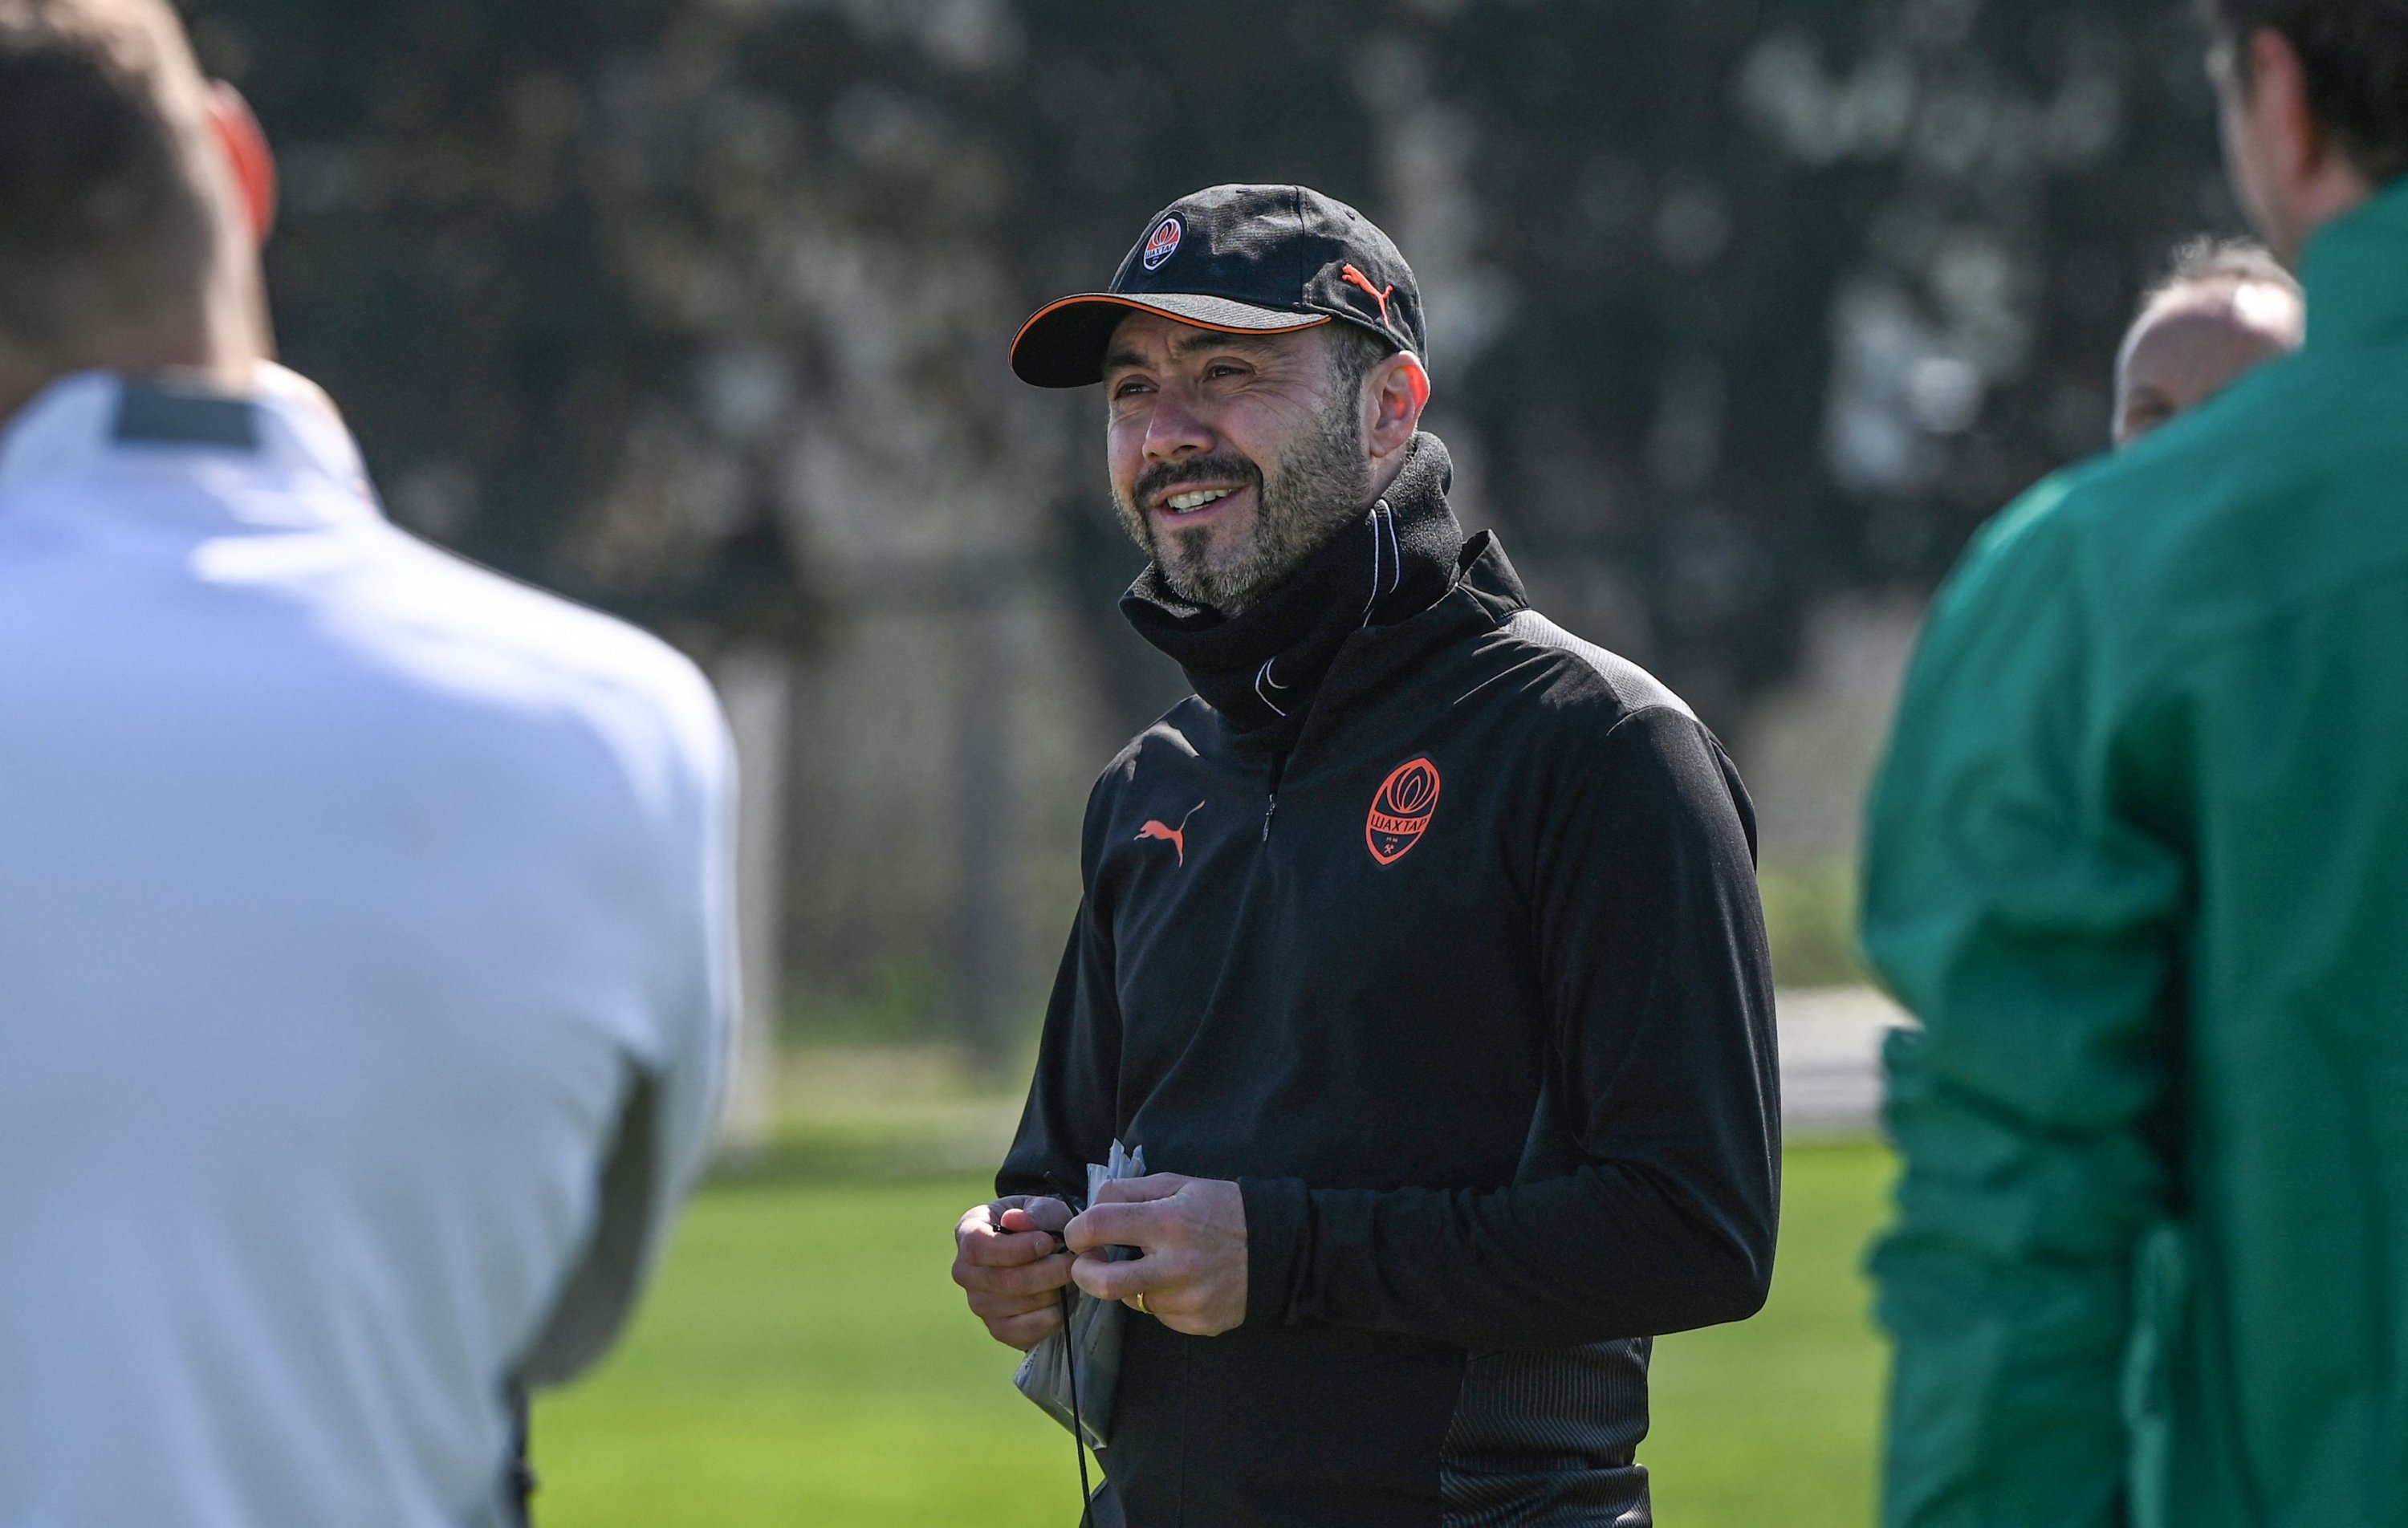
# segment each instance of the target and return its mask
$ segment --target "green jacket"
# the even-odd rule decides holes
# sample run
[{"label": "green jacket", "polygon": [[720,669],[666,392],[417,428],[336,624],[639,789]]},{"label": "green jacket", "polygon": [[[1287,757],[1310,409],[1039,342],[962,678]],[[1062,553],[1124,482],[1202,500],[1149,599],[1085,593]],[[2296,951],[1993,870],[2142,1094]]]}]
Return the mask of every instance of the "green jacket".
[{"label": "green jacket", "polygon": [[2121,455],[2083,465],[2042,486],[1987,527],[1934,607],[1870,812],[1863,933],[1871,961],[1925,1028],[1892,1040],[1890,1122],[1905,1161],[1897,1223],[1874,1255],[1882,1320],[1897,1337],[1885,1521],[1915,1528],[2408,1524],[2408,181],[2320,233],[2306,259],[2309,343]]}]

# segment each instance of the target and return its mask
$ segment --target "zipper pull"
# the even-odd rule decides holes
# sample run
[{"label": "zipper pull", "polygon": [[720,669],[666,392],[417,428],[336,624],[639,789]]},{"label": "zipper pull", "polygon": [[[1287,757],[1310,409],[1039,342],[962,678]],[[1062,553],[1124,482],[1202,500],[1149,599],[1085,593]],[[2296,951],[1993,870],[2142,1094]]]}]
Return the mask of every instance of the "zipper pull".
[{"label": "zipper pull", "polygon": [[1283,777],[1287,755],[1283,752],[1273,755],[1269,771],[1267,791],[1267,804],[1263,825],[1262,841],[1267,844],[1270,836],[1272,821],[1276,812],[1279,793]]},{"label": "zipper pull", "polygon": [[1272,822],[1277,807],[1277,798],[1275,794],[1268,797],[1263,823],[1262,841],[1268,844],[1271,832]]}]

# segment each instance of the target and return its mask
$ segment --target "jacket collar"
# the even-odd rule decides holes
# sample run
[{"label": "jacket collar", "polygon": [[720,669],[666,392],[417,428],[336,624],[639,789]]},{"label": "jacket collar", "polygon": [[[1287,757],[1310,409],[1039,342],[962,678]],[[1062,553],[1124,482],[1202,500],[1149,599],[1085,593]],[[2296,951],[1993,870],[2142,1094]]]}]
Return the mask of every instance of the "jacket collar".
[{"label": "jacket collar", "polygon": [[1495,629],[1528,606],[1524,587],[1494,532],[1483,530],[1464,542],[1456,561],[1456,575],[1450,592],[1427,610],[1393,625],[1367,627],[1351,634],[1332,662],[1298,745],[1299,751],[1314,748],[1403,683],[1440,650]]},{"label": "jacket collar", "polygon": [[1123,612],[1142,636],[1180,664],[1200,697],[1249,741],[1284,749],[1300,734],[1331,663],[1354,634],[1408,621],[1442,600],[1457,578],[1464,536],[1447,503],[1452,465],[1442,442],[1427,434],[1415,436],[1403,470],[1373,507],[1345,524],[1295,573],[1259,604],[1232,618],[1187,603],[1168,588],[1156,567],[1149,567],[1122,601]]},{"label": "jacket collar", "polygon": [[2308,297],[2310,346],[2364,343],[2408,335],[2408,176],[2379,191],[2372,200],[2323,228],[2310,241],[2301,265]]},{"label": "jacket collar", "polygon": [[122,464],[196,469],[226,468],[284,479],[322,478],[354,500],[374,502],[362,458],[335,405],[314,384],[281,366],[262,363],[248,393],[225,393],[165,376],[135,376],[95,371],[72,374],[52,383],[19,412],[0,436],[0,500],[50,478]]},{"label": "jacket collar", "polygon": [[1461,547],[1453,588],[1429,608],[1392,624],[1364,626],[1348,635],[1332,660],[1300,728],[1291,733],[1272,728],[1241,733],[1224,714],[1207,706],[1202,719],[1182,722],[1192,739],[1208,753],[1226,749],[1246,754],[1290,753],[1289,778],[1298,778],[1333,737],[1405,684],[1438,653],[1454,645],[1478,640],[1528,607],[1524,586],[1493,531],[1473,534]]}]

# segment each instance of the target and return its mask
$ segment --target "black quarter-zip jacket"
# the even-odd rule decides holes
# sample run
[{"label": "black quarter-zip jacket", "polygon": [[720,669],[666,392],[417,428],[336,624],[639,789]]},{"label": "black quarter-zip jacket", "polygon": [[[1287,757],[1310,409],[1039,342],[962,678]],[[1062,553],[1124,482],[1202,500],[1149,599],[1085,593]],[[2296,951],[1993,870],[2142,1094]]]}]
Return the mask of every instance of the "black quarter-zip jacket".
[{"label": "black quarter-zip jacket", "polygon": [[1053,997],[1026,1114],[997,1183],[1003,1193],[1057,1193],[1120,1139],[1144,1148],[1151,1169],[1239,1181],[1248,1223],[1245,1322],[1209,1339],[1130,1317],[1105,1468],[1117,1507],[1136,1528],[1646,1525],[1652,1519],[1637,1447],[1645,1431],[1649,1337],[1752,1315],[1768,1291],[1778,1212],[1778,1101],[1769,964],[1754,876],[1753,814],[1735,769],[1688,707],[1646,673],[1540,618],[1494,537],[1457,536],[1442,595],[1403,620],[1354,629],[1338,644],[1300,724],[1243,731],[1202,698],[1185,700],[1125,749],[1095,787],[1083,825],[1084,897]]}]

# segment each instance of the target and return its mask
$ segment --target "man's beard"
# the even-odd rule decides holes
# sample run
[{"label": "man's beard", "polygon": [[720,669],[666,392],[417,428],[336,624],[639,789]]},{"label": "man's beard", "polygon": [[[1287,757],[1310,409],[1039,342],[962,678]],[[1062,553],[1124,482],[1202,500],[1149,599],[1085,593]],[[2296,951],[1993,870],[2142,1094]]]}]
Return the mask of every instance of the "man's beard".
[{"label": "man's beard", "polygon": [[[1125,528],[1151,558],[1170,589],[1185,600],[1233,615],[1258,603],[1322,547],[1335,531],[1367,507],[1371,478],[1355,399],[1343,396],[1334,400],[1315,429],[1268,472],[1234,451],[1157,464],[1140,474],[1130,497],[1114,496]],[[1183,483],[1208,481],[1250,483],[1256,491],[1257,516],[1252,540],[1233,561],[1214,562],[1211,554],[1211,531],[1167,529],[1140,507]]]}]

